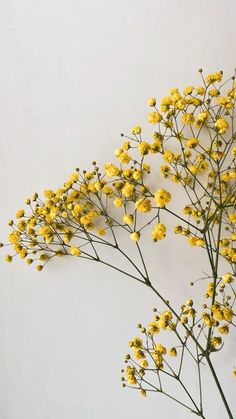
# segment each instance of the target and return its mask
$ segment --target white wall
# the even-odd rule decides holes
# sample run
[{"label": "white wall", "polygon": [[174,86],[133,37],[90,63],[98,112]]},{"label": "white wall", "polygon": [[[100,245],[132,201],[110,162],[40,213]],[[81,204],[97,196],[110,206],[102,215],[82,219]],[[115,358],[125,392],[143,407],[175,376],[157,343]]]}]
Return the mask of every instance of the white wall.
[{"label": "white wall", "polygon": [[[176,85],[180,87],[198,82],[197,68],[202,67],[208,72],[222,69],[230,75],[235,67],[236,6],[234,0],[171,0],[102,0],[98,1],[72,0],[0,0],[0,69],[1,213],[0,222],[1,240],[5,241],[8,233],[7,222],[23,204],[24,198],[36,191],[40,192],[47,187],[59,187],[76,166],[87,167],[95,158],[101,165],[110,159],[114,149],[120,142],[119,133],[128,131],[135,124],[145,125],[147,111],[146,101],[149,96],[163,97],[168,88]],[[76,260],[66,259],[50,265],[40,274],[19,260],[10,265],[0,264],[1,280],[0,305],[0,419],[140,419],[145,417],[166,418],[187,418],[192,416],[156,394],[144,400],[137,392],[120,389],[120,371],[127,348],[127,341],[136,334],[136,324],[151,319],[152,307],[158,303],[148,290],[103,267]],[[160,246],[157,255],[157,276],[166,295],[175,290],[175,298],[180,301],[190,294],[189,281],[196,278],[202,268],[201,253],[189,250],[179,241],[169,242]],[[231,348],[227,345],[218,362],[218,369],[222,376],[223,385],[228,388],[229,399],[233,402],[235,382],[231,376],[235,344]],[[207,412],[207,419],[222,419],[226,417],[221,404],[216,398],[212,384],[208,382],[207,394],[212,406]],[[191,370],[188,377],[191,384]]]}]

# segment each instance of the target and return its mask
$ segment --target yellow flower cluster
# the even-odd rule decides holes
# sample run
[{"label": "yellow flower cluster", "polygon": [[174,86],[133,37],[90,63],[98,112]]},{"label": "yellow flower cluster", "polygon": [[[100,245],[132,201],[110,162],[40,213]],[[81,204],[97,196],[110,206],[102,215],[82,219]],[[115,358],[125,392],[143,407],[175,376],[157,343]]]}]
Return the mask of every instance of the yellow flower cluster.
[{"label": "yellow flower cluster", "polygon": [[[167,347],[160,342],[156,342],[154,339],[154,335],[158,333],[162,330],[168,330],[173,332],[175,329],[174,323],[172,322],[173,316],[170,311],[166,310],[157,315],[157,309],[154,309],[154,321],[150,322],[148,329],[147,329],[139,323],[138,327],[144,335],[145,339],[141,339],[140,337],[134,337],[128,344],[133,351],[132,355],[128,354],[125,357],[125,363],[128,364],[125,370],[121,371],[126,374],[122,378],[123,386],[134,385],[140,389],[142,395],[146,396],[149,389],[147,385],[148,383],[146,375],[151,371],[160,371],[165,369],[168,370],[168,364],[165,360],[167,356],[173,357],[177,357],[178,353],[175,346],[170,347],[167,351]],[[145,375],[145,381],[146,387],[145,389],[143,379]]]}]

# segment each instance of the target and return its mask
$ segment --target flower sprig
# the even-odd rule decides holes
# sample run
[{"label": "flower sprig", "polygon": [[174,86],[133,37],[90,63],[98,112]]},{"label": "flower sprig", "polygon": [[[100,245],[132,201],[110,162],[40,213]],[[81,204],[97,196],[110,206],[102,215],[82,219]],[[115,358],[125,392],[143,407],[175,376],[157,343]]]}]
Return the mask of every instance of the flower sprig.
[{"label": "flower sprig", "polygon": [[[161,380],[163,374],[177,381],[187,395],[191,406],[181,403],[204,419],[201,376],[201,370],[206,362],[214,379],[229,418],[233,416],[212,363],[212,354],[221,350],[227,335],[235,328],[236,230],[236,151],[235,112],[236,90],[235,74],[227,80],[223,80],[223,71],[218,71],[205,76],[200,68],[201,82],[198,86],[188,86],[181,90],[175,86],[160,101],[152,96],[147,103],[152,109],[146,117],[154,132],[147,135],[140,125],[134,125],[129,135],[122,134],[122,143],[115,151],[114,157],[101,168],[93,161],[91,170],[75,170],[61,188],[54,190],[46,189],[42,200],[37,193],[25,200],[28,210],[19,209],[14,220],[9,221],[10,228],[9,243],[0,247],[9,246],[13,249],[6,256],[6,261],[11,262],[18,256],[41,272],[47,263],[57,257],[70,256],[87,259],[104,264],[148,286],[165,306],[163,312],[157,313],[148,328],[139,325],[145,339],[137,338],[130,340],[134,355],[126,357],[127,367],[123,379],[123,385],[136,386],[144,396],[149,391],[161,392],[176,401],[174,397],[164,391]],[[157,248],[166,236],[172,234],[182,236],[191,247],[201,248],[207,255],[209,263],[209,273],[202,279],[206,282],[201,302],[189,298],[179,309],[167,300],[160,289],[154,287],[142,249],[144,230],[148,231],[150,239]],[[190,356],[198,374],[199,386],[199,403],[194,400],[180,377],[186,353]],[[156,334],[170,330],[178,343],[167,345],[155,340]],[[101,250],[110,247],[122,257],[121,265],[116,264]],[[128,242],[137,253],[135,258],[121,245],[120,232],[128,237]],[[172,368],[168,357],[179,359],[179,372]],[[181,192],[182,208],[176,208],[175,198]],[[173,219],[172,229],[167,223],[165,215]],[[146,375],[157,378],[156,385]]]}]

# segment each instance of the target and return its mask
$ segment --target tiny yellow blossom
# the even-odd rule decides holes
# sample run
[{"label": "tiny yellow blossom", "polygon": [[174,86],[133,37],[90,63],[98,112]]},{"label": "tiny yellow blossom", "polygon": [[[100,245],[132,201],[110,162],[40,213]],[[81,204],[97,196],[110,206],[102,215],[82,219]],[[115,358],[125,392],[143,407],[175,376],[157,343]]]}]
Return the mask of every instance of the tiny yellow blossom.
[{"label": "tiny yellow blossom", "polygon": [[115,206],[115,207],[120,208],[121,207],[123,203],[122,198],[116,197],[118,198],[115,198],[113,202]]},{"label": "tiny yellow blossom", "polygon": [[147,368],[148,366],[149,365],[147,360],[146,359],[140,362],[142,363],[140,364],[142,368]]},{"label": "tiny yellow blossom", "polygon": [[162,355],[166,354],[167,351],[165,347],[160,343],[156,343],[155,347],[155,351],[158,353]]},{"label": "tiny yellow blossom", "polygon": [[132,240],[137,242],[138,241],[140,237],[140,233],[136,231],[132,233],[131,232],[130,237]]},{"label": "tiny yellow blossom", "polygon": [[129,214],[125,214],[123,217],[123,222],[128,225],[132,225],[134,221],[133,216],[134,215]]},{"label": "tiny yellow blossom", "polygon": [[132,133],[138,135],[136,134],[141,134],[142,129],[141,126],[136,126],[134,127],[133,127],[131,131]]},{"label": "tiny yellow blossom", "polygon": [[176,357],[177,355],[177,351],[175,347],[172,347],[169,352],[170,356],[172,356]]},{"label": "tiny yellow blossom", "polygon": [[189,125],[193,124],[193,123],[195,119],[193,114],[191,113],[186,113],[182,115],[182,122],[187,125]]},{"label": "tiny yellow blossom", "polygon": [[131,158],[129,154],[124,152],[123,152],[119,154],[118,159],[120,162],[120,163],[124,164],[128,164],[129,163]]},{"label": "tiny yellow blossom", "polygon": [[221,72],[217,72],[209,74],[206,77],[206,81],[209,85],[210,84],[217,82],[220,82],[222,79],[222,74],[224,74],[220,71]]},{"label": "tiny yellow blossom", "polygon": [[194,87],[193,86],[189,86],[184,89],[184,94],[187,95],[191,95],[194,89]]},{"label": "tiny yellow blossom", "polygon": [[25,213],[26,212],[22,209],[20,210],[18,210],[16,214],[16,218],[20,218],[24,217]]},{"label": "tiny yellow blossom", "polygon": [[158,112],[151,112],[148,116],[148,122],[152,124],[156,124],[161,121],[162,117],[160,113]]},{"label": "tiny yellow blossom", "polygon": [[189,242],[190,246],[204,246],[205,242],[203,239],[196,237],[189,237],[188,240],[188,244]]},{"label": "tiny yellow blossom", "polygon": [[226,323],[225,325],[222,325],[222,326],[218,328],[219,333],[224,334],[228,334],[229,332],[229,327]]},{"label": "tiny yellow blossom", "polygon": [[198,86],[196,89],[197,93],[200,95],[204,95],[205,91],[205,88],[202,86]]},{"label": "tiny yellow blossom", "polygon": [[71,246],[70,251],[71,255],[76,256],[80,256],[81,252],[80,248],[79,247]]},{"label": "tiny yellow blossom", "polygon": [[233,310],[230,308],[225,308],[227,307],[223,308],[223,316],[225,320],[230,321],[233,319],[233,314],[234,316]]},{"label": "tiny yellow blossom", "polygon": [[194,148],[198,145],[199,141],[197,138],[190,138],[188,141],[187,139],[186,146],[190,148]]},{"label": "tiny yellow blossom", "polygon": [[229,216],[229,221],[230,219],[231,223],[236,223],[236,213],[231,213]]},{"label": "tiny yellow blossom", "polygon": [[156,98],[152,97],[148,99],[147,104],[152,107],[156,105]]},{"label": "tiny yellow blossom", "polygon": [[143,141],[138,144],[138,149],[141,155],[147,155],[149,151],[149,144],[147,142]]},{"label": "tiny yellow blossom", "polygon": [[224,283],[230,283],[234,281],[233,275],[229,273],[224,274],[222,277],[222,281],[223,279]]},{"label": "tiny yellow blossom", "polygon": [[158,207],[163,207],[170,202],[171,198],[171,194],[167,191],[164,189],[159,189],[155,192],[154,196],[154,200]]},{"label": "tiny yellow blossom", "polygon": [[166,235],[166,228],[164,224],[158,223],[157,223],[154,228],[151,234],[152,236],[152,240],[155,242],[164,239]]},{"label": "tiny yellow blossom", "polygon": [[224,134],[227,129],[228,129],[229,125],[225,118],[222,117],[217,119],[214,125],[216,129],[219,133],[220,134]]},{"label": "tiny yellow blossom", "polygon": [[129,342],[128,344],[129,346],[137,349],[138,348],[142,348],[143,342],[141,338],[140,337],[136,337],[134,338],[130,341]]},{"label": "tiny yellow blossom", "polygon": [[150,212],[152,207],[151,206],[151,201],[148,199],[144,198],[140,198],[139,200],[135,202],[135,208],[136,208],[138,212],[147,213],[145,212]]},{"label": "tiny yellow blossom", "polygon": [[114,165],[112,163],[109,163],[105,164],[105,171],[108,177],[110,178],[116,176],[118,176],[120,172],[119,168],[118,168]]},{"label": "tiny yellow blossom", "polygon": [[132,385],[132,384],[136,384],[137,382],[136,378],[135,377],[135,368],[130,366],[127,366],[126,371],[126,376],[128,383]]}]

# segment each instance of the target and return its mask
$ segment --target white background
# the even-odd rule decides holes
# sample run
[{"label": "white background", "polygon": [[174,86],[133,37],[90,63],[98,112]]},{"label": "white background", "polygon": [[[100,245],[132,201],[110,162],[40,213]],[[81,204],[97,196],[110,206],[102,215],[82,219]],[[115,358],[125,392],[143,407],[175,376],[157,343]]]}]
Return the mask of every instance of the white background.
[{"label": "white background", "polygon": [[[0,222],[1,240],[5,242],[8,232],[7,222],[23,204],[24,199],[35,191],[61,186],[76,166],[88,168],[92,160],[97,160],[101,165],[110,160],[114,149],[120,144],[120,132],[128,132],[135,123],[145,126],[148,110],[145,102],[149,96],[163,97],[170,87],[200,83],[197,68],[202,67],[208,72],[223,69],[227,75],[231,75],[235,66],[236,5],[234,0],[177,0],[118,0],[83,1],[79,0],[0,0],[0,69],[1,213]],[[120,389],[120,372],[129,339],[137,334],[136,323],[151,320],[153,306],[157,305],[155,298],[148,290],[126,278],[101,266],[70,258],[50,264],[40,274],[19,259],[10,265],[1,262],[0,316],[0,419],[106,419],[177,418],[190,418],[191,414],[156,394],[144,399],[136,391]],[[181,240],[172,239],[151,250],[153,271],[156,276],[154,281],[169,298],[172,292],[175,300],[181,302],[192,293],[188,282],[196,278],[203,267],[201,251],[187,249]],[[232,403],[235,397],[235,384],[231,372],[234,361],[235,343],[227,345],[218,360],[217,367]],[[207,419],[226,419],[221,402],[217,400],[213,384],[207,380]],[[188,387],[193,386],[192,373],[189,369]]]}]

